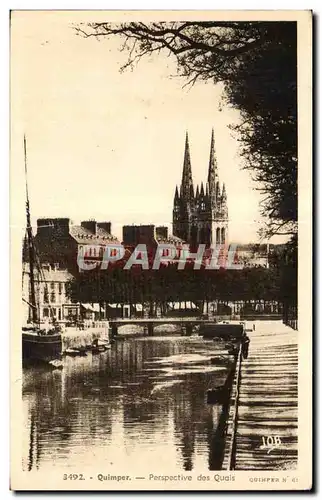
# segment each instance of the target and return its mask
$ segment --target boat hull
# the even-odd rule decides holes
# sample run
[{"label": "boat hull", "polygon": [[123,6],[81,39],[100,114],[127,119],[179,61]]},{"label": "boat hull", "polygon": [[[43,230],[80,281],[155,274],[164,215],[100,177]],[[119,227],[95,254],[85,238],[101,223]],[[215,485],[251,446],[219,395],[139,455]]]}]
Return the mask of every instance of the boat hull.
[{"label": "boat hull", "polygon": [[37,335],[30,333],[22,332],[22,348],[23,360],[26,361],[34,360],[35,361],[48,361],[59,358],[62,352],[62,338],[61,334],[47,335]]},{"label": "boat hull", "polygon": [[65,355],[74,357],[77,356],[86,356],[87,354],[85,350],[86,349],[80,348],[68,348],[70,349],[66,349],[64,353]]},{"label": "boat hull", "polygon": [[228,323],[226,324],[214,323],[212,324],[205,324],[200,326],[199,335],[203,336],[203,338],[208,339],[221,338],[234,339],[239,339],[242,337],[244,330],[244,326],[241,324],[232,324]]}]

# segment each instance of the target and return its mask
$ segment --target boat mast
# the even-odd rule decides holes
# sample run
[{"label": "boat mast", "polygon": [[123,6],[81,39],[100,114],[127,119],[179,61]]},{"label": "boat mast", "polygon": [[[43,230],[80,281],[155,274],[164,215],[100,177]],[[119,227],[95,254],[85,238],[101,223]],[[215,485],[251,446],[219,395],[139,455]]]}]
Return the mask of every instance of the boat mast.
[{"label": "boat mast", "polygon": [[30,209],[28,189],[27,178],[27,163],[26,142],[26,138],[24,134],[24,155],[25,171],[26,193],[26,216],[27,224],[26,228],[27,232],[27,241],[29,258],[30,284],[30,297],[31,313],[30,317],[34,323],[38,322],[37,306],[36,302],[35,283],[34,271],[35,267],[34,251],[32,230],[30,214]]}]

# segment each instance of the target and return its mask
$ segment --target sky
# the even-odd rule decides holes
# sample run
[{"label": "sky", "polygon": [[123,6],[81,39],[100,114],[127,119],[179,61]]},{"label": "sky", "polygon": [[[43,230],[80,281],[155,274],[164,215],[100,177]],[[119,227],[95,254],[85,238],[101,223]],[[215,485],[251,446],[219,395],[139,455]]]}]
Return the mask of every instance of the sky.
[{"label": "sky", "polygon": [[239,155],[237,138],[229,126],[238,123],[239,113],[222,103],[222,88],[210,82],[183,88],[187,80],[177,77],[175,60],[163,54],[144,59],[131,71],[119,72],[128,55],[120,52],[120,39],[86,39],[75,34],[73,23],[90,21],[93,17],[87,12],[27,12],[12,13],[11,42],[11,213],[15,224],[25,227],[25,200],[23,134],[27,139],[28,183],[33,225],[38,217],[70,217],[75,224],[88,218],[112,222],[112,233],[120,237],[123,224],[154,224],[171,226],[174,190],[182,175],[185,133],[189,133],[192,172],[195,185],[207,179],[211,133],[213,126],[220,182],[226,184],[229,215],[229,240],[243,243],[257,240],[261,220],[259,210],[260,195],[248,172],[242,169],[243,162]]}]

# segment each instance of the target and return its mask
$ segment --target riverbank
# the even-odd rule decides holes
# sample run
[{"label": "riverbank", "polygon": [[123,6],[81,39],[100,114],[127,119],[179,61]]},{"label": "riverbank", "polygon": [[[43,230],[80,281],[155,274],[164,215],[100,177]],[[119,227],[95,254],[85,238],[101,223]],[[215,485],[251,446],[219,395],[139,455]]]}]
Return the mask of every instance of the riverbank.
[{"label": "riverbank", "polygon": [[94,340],[99,339],[97,340],[108,339],[109,337],[109,329],[103,326],[100,328],[89,328],[85,330],[79,330],[75,328],[68,328],[62,332],[62,349],[63,353],[67,348],[76,348],[85,347],[92,344]]}]

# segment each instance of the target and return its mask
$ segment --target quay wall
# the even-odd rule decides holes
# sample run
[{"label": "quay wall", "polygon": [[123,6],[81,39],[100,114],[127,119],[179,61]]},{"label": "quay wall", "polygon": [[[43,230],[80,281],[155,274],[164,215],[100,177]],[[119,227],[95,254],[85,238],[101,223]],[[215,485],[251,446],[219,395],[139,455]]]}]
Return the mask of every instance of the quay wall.
[{"label": "quay wall", "polygon": [[270,320],[268,321],[275,320],[281,320],[282,318],[282,314],[276,314],[272,313],[270,314],[247,314],[241,315],[241,320],[246,320],[261,321]]},{"label": "quay wall", "polygon": [[88,328],[84,330],[73,328],[67,328],[62,334],[62,348],[63,352],[68,348],[73,348],[84,347],[91,344],[96,339],[109,339],[109,333],[108,328],[103,326],[100,328]]}]

